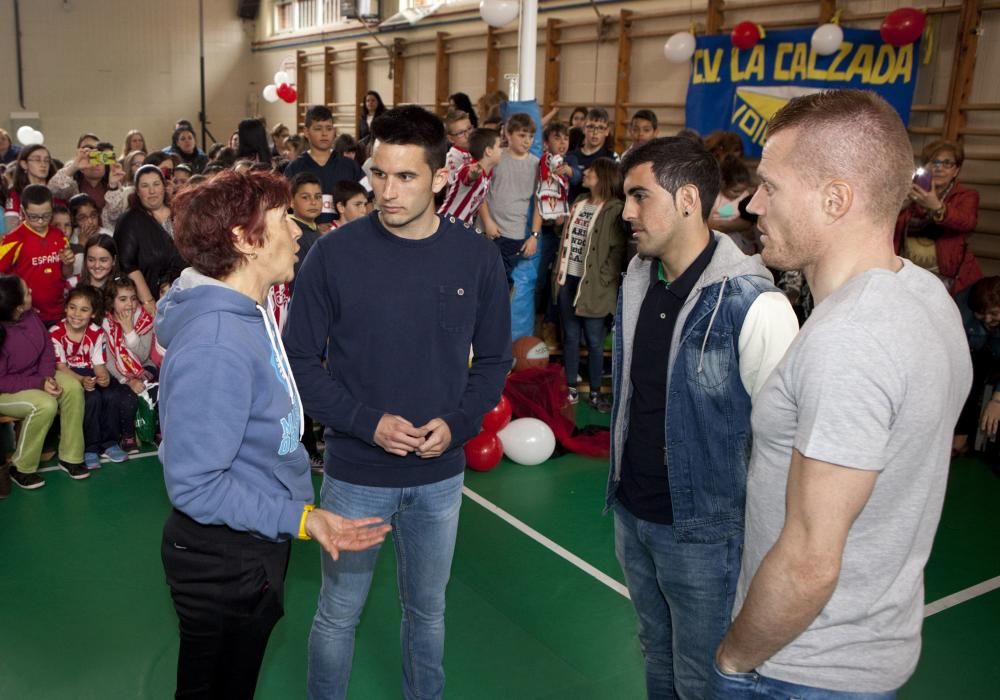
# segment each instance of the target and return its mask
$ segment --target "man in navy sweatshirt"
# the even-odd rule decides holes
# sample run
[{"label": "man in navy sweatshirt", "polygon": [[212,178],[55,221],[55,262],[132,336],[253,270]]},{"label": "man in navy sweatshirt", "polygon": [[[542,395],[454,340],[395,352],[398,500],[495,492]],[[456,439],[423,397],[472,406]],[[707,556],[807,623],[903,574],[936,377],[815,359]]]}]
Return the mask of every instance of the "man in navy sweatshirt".
[{"label": "man in navy sweatshirt", "polygon": [[[422,108],[410,106],[388,111],[372,122],[372,131],[379,144],[373,155],[372,180],[378,210],[317,241],[302,266],[285,335],[285,345],[307,413],[327,427],[322,505],[350,518],[355,511],[384,517],[392,526],[403,615],[401,634],[404,696],[435,699],[442,696],[445,594],[456,538],[464,465],[463,443],[478,433],[483,415],[498,402],[511,361],[508,289],[498,249],[463,223],[436,216],[434,195],[447,185],[445,129],[439,119]],[[323,584],[309,643],[309,698],[346,697],[356,628],[370,587],[378,549],[322,560]]]}]

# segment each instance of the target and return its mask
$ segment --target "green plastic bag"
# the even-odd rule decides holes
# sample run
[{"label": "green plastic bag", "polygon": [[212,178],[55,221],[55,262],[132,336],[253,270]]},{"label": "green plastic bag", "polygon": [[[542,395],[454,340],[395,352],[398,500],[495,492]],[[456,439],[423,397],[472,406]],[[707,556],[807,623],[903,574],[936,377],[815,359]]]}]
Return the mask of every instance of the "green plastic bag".
[{"label": "green plastic bag", "polygon": [[155,444],[155,438],[157,426],[157,414],[155,408],[155,403],[149,394],[149,389],[157,384],[147,385],[144,391],[138,395],[138,401],[135,425],[137,439],[146,444]]}]

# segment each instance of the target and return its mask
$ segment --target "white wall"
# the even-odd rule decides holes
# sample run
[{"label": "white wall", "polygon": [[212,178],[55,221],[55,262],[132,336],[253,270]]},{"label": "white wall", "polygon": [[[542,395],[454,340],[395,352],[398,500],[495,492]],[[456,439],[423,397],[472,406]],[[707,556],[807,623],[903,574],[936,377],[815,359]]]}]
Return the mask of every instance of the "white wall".
[{"label": "white wall", "polygon": [[[47,144],[58,159],[72,157],[78,135],[90,130],[120,149],[126,132],[134,127],[143,131],[151,148],[168,146],[173,124],[178,118],[190,119],[201,137],[197,119],[200,106],[198,26],[198,0],[20,0],[25,105],[18,104],[13,0],[0,2],[0,103],[0,126],[10,128],[9,113],[24,111],[38,112]],[[250,46],[255,27],[236,18],[236,0],[205,0],[206,100],[211,132],[220,140],[226,139],[240,119],[252,112],[256,92]]]}]

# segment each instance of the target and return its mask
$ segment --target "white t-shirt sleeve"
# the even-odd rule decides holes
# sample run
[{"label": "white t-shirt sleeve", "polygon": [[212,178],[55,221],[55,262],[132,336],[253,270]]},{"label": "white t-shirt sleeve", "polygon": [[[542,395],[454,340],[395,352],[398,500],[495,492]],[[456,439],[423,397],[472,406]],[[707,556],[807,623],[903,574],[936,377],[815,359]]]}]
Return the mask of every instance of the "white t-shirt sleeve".
[{"label": "white t-shirt sleeve", "polygon": [[764,292],[758,296],[747,312],[738,341],[740,375],[745,389],[753,401],[771,372],[782,358],[799,329],[797,318],[786,296],[780,292]]}]

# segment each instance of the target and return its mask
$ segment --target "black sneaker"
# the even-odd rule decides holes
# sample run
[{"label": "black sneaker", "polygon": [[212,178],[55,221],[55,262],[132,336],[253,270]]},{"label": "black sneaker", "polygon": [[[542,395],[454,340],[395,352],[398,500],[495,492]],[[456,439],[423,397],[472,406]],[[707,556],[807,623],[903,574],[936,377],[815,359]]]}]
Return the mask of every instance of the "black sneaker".
[{"label": "black sneaker", "polygon": [[589,403],[590,407],[603,414],[610,413],[611,404],[607,398],[597,392],[590,392],[588,404]]},{"label": "black sneaker", "polygon": [[60,468],[68,474],[73,480],[82,480],[90,477],[90,472],[84,463],[70,463],[60,460],[59,464]]},{"label": "black sneaker", "polygon": [[10,473],[11,481],[22,489],[31,490],[37,489],[44,486],[45,482],[40,475],[35,472],[29,473],[22,473],[15,467],[11,465]]}]

